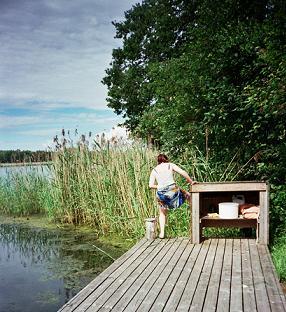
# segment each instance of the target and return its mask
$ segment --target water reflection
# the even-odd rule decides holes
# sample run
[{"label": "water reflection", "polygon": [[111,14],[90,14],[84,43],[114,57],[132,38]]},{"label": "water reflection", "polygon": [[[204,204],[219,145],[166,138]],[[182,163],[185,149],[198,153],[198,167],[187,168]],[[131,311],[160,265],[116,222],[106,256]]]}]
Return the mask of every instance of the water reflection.
[{"label": "water reflection", "polygon": [[123,251],[117,247],[107,245],[103,246],[95,239],[93,234],[82,234],[76,231],[56,230],[51,231],[44,229],[33,228],[19,224],[2,224],[0,227],[0,312],[6,312],[19,311],[23,312],[28,311],[55,311],[66,302],[95,277],[98,273],[111,264],[112,260],[104,254],[93,248],[92,245],[95,244],[99,247],[115,257],[118,257]]}]

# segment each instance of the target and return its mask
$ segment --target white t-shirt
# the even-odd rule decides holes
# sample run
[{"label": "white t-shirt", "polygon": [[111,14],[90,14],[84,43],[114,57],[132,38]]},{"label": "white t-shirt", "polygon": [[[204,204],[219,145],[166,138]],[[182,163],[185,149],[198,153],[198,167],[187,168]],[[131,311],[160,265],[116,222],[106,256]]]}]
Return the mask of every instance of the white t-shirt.
[{"label": "white t-shirt", "polygon": [[151,187],[155,185],[155,181],[157,181],[158,189],[160,189],[172,184],[176,182],[174,180],[173,173],[174,171],[182,175],[182,176],[186,176],[187,174],[186,172],[176,165],[172,163],[162,163],[158,165],[151,171],[149,182],[149,187]]}]

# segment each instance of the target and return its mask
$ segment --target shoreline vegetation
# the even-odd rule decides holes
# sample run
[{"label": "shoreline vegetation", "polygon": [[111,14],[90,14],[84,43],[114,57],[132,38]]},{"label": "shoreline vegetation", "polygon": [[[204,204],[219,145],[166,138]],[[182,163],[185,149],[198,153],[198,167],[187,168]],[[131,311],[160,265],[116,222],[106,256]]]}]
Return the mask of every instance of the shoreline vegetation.
[{"label": "shoreline vegetation", "polygon": [[[145,218],[157,215],[157,203],[153,192],[148,189],[149,174],[155,163],[157,151],[140,145],[109,148],[109,146],[91,150],[85,147],[65,148],[54,153],[52,162],[47,164],[48,174],[43,176],[35,170],[11,173],[6,177],[0,178],[0,215],[27,217],[41,215],[59,226],[71,225],[75,227],[84,227],[91,228],[98,237],[118,236],[133,240],[143,237],[145,233]],[[240,168],[235,166],[235,163],[226,165],[226,169],[209,162],[198,151],[187,156],[182,155],[181,162],[183,166],[196,181],[217,181],[234,180]],[[190,212],[186,204],[182,208],[175,211],[169,215],[167,229],[168,237],[189,236]],[[286,252],[285,236],[281,231],[272,238],[270,249],[274,262],[281,280],[286,280],[286,269],[284,260]],[[283,189],[273,189],[271,195],[271,219],[279,211],[282,201]],[[216,234],[238,235],[229,228],[229,232]],[[179,179],[179,185],[184,186],[183,181]],[[270,227],[274,226],[272,221]]]},{"label": "shoreline vegetation", "polygon": [[43,214],[55,222],[90,226],[94,227],[99,234],[104,235],[111,233],[121,233],[128,236],[138,237],[142,236],[142,221],[147,216],[156,214],[153,203],[153,195],[148,188],[148,175],[154,159],[154,151],[146,151],[139,147],[130,149],[124,147],[113,149],[104,148],[99,151],[79,147],[66,149],[55,153],[52,162],[47,163],[48,175],[42,176],[32,170],[23,174],[16,172],[1,180],[0,197],[1,212],[8,215],[25,216],[36,214]]},{"label": "shoreline vegetation", "polygon": [[22,162],[6,163],[0,163],[0,167],[11,167],[28,166],[34,166],[49,165],[53,162],[49,161],[42,161],[40,162]]},{"label": "shoreline vegetation", "polygon": [[19,164],[25,163],[23,164],[30,163],[39,163],[44,162],[51,161],[52,157],[52,152],[50,151],[39,150],[35,151],[27,150],[22,150],[18,149],[16,150],[0,150],[0,165],[2,164],[5,166],[10,164],[13,166],[16,164],[21,163]]}]

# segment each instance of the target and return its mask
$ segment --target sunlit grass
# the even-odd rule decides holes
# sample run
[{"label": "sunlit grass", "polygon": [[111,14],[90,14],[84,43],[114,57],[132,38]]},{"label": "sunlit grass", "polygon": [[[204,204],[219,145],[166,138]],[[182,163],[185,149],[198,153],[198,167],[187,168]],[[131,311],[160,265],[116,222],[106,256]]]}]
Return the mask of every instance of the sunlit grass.
[{"label": "sunlit grass", "polygon": [[0,179],[0,209],[3,213],[8,214],[26,216],[32,214],[39,214],[45,212],[45,208],[44,201],[47,195],[50,191],[50,184],[46,178],[38,174],[32,170],[28,172],[22,173],[20,172],[8,174],[8,176]]},{"label": "sunlit grass", "polygon": [[[149,176],[152,169],[156,164],[157,151],[148,148],[139,144],[129,146],[111,147],[107,144],[98,145],[91,149],[83,145],[65,147],[61,146],[54,155],[53,161],[49,166],[49,173],[45,175],[39,175],[32,171],[20,174],[12,174],[1,181],[0,196],[0,208],[3,213],[23,216],[38,213],[44,213],[51,219],[58,222],[75,224],[88,225],[95,228],[100,234],[117,233],[121,235],[140,236],[144,235],[145,218],[158,215],[158,210],[154,192],[149,189],[148,184]],[[188,236],[190,229],[191,214],[188,205],[184,204],[181,208],[168,214],[167,235],[172,236]],[[191,166],[186,165],[184,169],[191,172],[194,179],[199,181],[214,180],[218,169],[213,169],[200,153],[196,152],[188,159]],[[178,178],[178,183],[186,189],[183,179]]]},{"label": "sunlit grass", "polygon": [[271,249],[272,258],[279,277],[281,280],[286,281],[286,233],[285,234],[279,237],[274,243]]},{"label": "sunlit grass", "polygon": [[[107,144],[97,144],[92,149],[84,145],[70,146],[69,147],[60,145],[53,157],[53,161],[48,166],[49,170],[42,174],[32,170],[22,173],[10,174],[4,179],[0,180],[0,212],[11,215],[26,216],[34,214],[45,214],[53,221],[78,225],[87,225],[95,229],[99,234],[106,235],[113,233],[133,237],[143,237],[145,230],[145,218],[159,215],[154,191],[150,190],[148,186],[149,176],[152,169],[156,164],[157,151],[140,144],[112,146],[107,142]],[[217,181],[234,178],[236,171],[234,161],[224,167],[210,163],[200,151],[196,150],[183,156],[175,162],[189,172],[193,179],[197,181]],[[190,232],[191,214],[188,204],[185,204],[177,210],[169,212],[166,232],[167,236],[188,236]],[[238,236],[237,232],[223,229],[216,229],[205,232],[211,236],[229,235]],[[186,189],[188,188],[183,179],[176,177],[179,185]]]},{"label": "sunlit grass", "polygon": [[104,149],[97,151],[90,151],[86,149],[77,148],[58,153],[54,159],[53,168],[54,175],[53,188],[57,191],[53,194],[58,202],[58,207],[52,206],[53,210],[48,213],[58,219],[68,223],[87,224],[94,226],[104,233],[115,232],[127,234],[142,233],[142,224],[147,216],[156,215],[156,206],[152,192],[148,189],[148,182],[150,171],[154,163],[155,155],[153,151],[145,148],[135,147],[130,148]]},{"label": "sunlit grass", "polygon": [[32,171],[21,173],[10,174],[0,180],[0,211],[5,214],[25,216],[32,214],[44,213],[52,219],[62,223],[83,224],[94,227],[101,234],[116,233],[134,236],[142,236],[144,232],[144,221],[146,217],[157,215],[157,210],[154,193],[148,189],[149,174],[155,162],[155,152],[142,146],[134,146],[111,149],[106,145],[104,148],[91,150],[82,147],[66,148],[55,153],[53,162],[49,166],[49,175],[39,175]]}]

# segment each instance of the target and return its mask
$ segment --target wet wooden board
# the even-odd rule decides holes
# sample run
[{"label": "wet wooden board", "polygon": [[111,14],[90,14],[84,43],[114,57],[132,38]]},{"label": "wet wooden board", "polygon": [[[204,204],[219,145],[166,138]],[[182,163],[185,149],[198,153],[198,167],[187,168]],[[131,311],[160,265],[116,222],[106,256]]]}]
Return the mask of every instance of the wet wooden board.
[{"label": "wet wooden board", "polygon": [[97,277],[58,311],[65,312],[70,311],[123,311],[127,312],[144,311],[236,311],[261,311],[286,312],[285,298],[272,262],[267,246],[258,244],[252,239],[209,239],[199,244],[191,244],[188,238],[176,238],[150,241],[142,240]]}]

